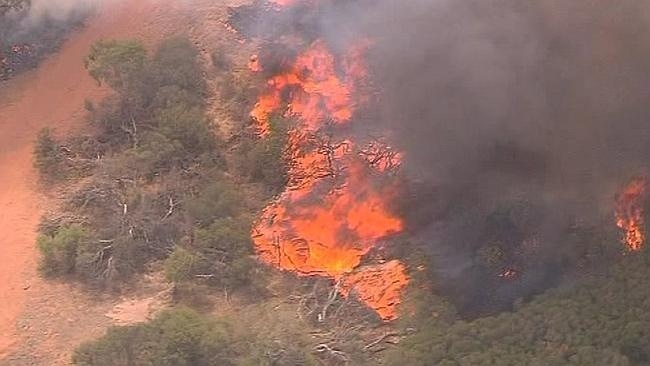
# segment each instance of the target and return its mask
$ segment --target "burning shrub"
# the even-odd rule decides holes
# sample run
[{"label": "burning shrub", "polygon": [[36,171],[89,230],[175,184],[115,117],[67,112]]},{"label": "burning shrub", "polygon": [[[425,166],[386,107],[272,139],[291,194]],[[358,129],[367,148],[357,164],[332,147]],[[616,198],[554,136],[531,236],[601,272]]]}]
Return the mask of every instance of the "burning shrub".
[{"label": "burning shrub", "polygon": [[648,203],[647,187],[648,183],[646,178],[638,177],[631,181],[616,198],[616,208],[615,212],[616,220],[616,224],[623,232],[623,237],[622,241],[629,251],[640,251],[645,244],[646,236],[645,218],[646,214],[644,211]]}]

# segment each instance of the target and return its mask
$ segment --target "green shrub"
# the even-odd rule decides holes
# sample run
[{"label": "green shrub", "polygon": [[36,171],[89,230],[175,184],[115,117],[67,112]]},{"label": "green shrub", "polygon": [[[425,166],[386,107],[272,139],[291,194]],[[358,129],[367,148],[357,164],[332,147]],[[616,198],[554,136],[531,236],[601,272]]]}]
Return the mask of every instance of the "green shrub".
[{"label": "green shrub", "polygon": [[110,40],[112,41],[99,41],[91,46],[91,50],[85,61],[85,65],[90,75],[96,80],[101,83],[105,83],[117,91],[125,92],[133,87],[134,82],[139,81],[145,67],[147,60],[147,56],[145,48],[141,42],[132,40],[120,41]]},{"label": "green shrub", "polygon": [[197,154],[205,151],[209,149],[213,146],[214,138],[206,118],[202,110],[197,107],[193,107],[183,104],[175,104],[157,111],[156,119],[158,130],[169,139],[173,141],[177,141],[182,144],[186,151],[192,154]]},{"label": "green shrub", "polygon": [[41,259],[40,268],[43,273],[47,275],[63,275],[72,273],[74,271],[77,257],[79,252],[84,245],[89,241],[90,235],[87,230],[78,225],[72,225],[65,227],[59,228],[53,236],[41,235],[37,241],[37,245],[42,255]]},{"label": "green shrub", "polygon": [[200,66],[197,60],[198,54],[198,50],[188,38],[177,37],[163,41],[159,46],[153,58],[153,68],[154,81],[158,87],[173,85],[193,93],[201,95],[205,93],[206,86]]},{"label": "green shrub", "polygon": [[216,321],[187,308],[180,308],[164,312],[150,323],[132,326],[111,328],[103,337],[96,341],[84,344],[74,352],[72,363],[79,366],[132,365],[171,366],[182,366],[235,365],[239,351],[229,324]]},{"label": "green shrub", "polygon": [[239,163],[240,169],[254,182],[264,183],[272,193],[276,193],[282,190],[285,186],[287,182],[287,166],[284,158],[284,154],[287,143],[287,121],[274,117],[271,121],[271,130],[269,135],[262,139],[253,139],[248,141],[244,141],[240,146],[241,156]]},{"label": "green shrub", "polygon": [[52,135],[50,128],[43,128],[39,133],[36,140],[33,154],[34,156],[34,164],[42,178],[49,179],[53,179],[61,176],[61,165],[63,158],[59,145]]},{"label": "green shrub", "polygon": [[192,279],[196,273],[197,268],[199,264],[200,258],[195,254],[182,247],[177,246],[169,257],[165,260],[165,273],[168,280],[175,282],[183,282]]},{"label": "green shrub", "polygon": [[216,220],[208,227],[196,231],[194,247],[202,256],[206,263],[203,267],[209,273],[214,275],[210,282],[223,286],[234,288],[249,283],[252,274],[257,262],[252,258],[253,248],[250,236],[250,220],[243,217],[233,218],[229,217]]},{"label": "green shrub", "polygon": [[232,183],[225,177],[216,177],[213,181],[208,184],[195,196],[189,199],[186,205],[187,210],[193,220],[203,226],[209,225],[215,220],[221,218],[238,216],[241,211],[245,208],[243,196],[237,186]]},{"label": "green shrub", "polygon": [[182,144],[175,140],[170,139],[161,133],[155,132],[151,132],[143,135],[139,145],[134,148],[128,149],[113,159],[114,164],[118,171],[122,171],[128,174],[132,174],[150,179],[162,173],[166,173],[174,167],[179,165],[184,157]]},{"label": "green shrub", "polygon": [[95,111],[95,106],[92,100],[87,98],[85,99],[84,100],[84,109],[89,112],[91,112],[91,113]]}]

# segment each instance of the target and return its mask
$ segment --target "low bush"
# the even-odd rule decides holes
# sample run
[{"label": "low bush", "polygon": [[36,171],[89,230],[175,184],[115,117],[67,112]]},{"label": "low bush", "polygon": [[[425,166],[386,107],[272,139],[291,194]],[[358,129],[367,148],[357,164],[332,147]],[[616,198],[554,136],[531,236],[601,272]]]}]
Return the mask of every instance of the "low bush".
[{"label": "low bush", "polygon": [[90,239],[91,235],[87,230],[77,224],[65,227],[58,228],[52,236],[42,235],[37,239],[37,245],[42,255],[40,266],[40,270],[47,275],[62,275],[71,274],[75,269],[77,257],[81,248],[85,246]]}]

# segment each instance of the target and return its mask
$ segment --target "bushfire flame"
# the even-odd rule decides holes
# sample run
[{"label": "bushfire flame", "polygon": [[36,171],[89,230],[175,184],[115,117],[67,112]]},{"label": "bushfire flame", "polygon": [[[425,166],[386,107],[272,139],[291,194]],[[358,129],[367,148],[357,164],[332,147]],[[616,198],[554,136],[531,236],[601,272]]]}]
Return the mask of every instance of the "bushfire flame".
[{"label": "bushfire flame", "polygon": [[[266,91],[261,94],[251,114],[260,136],[265,137],[270,133],[269,116],[278,110],[299,120],[298,125],[290,131],[285,157],[289,165],[289,182],[287,188],[275,201],[265,208],[253,230],[253,240],[258,256],[262,261],[282,269],[306,276],[318,275],[332,278],[340,284],[339,291],[343,297],[353,293],[385,320],[394,319],[402,290],[408,282],[405,268],[398,260],[376,265],[370,265],[359,268],[363,257],[384,238],[403,230],[403,221],[389,210],[389,203],[397,191],[395,179],[390,173],[400,166],[400,154],[383,143],[376,142],[363,147],[357,147],[352,139],[338,139],[320,132],[325,128],[330,128],[350,122],[355,108],[353,97],[355,87],[367,74],[361,58],[363,47],[354,47],[339,64],[324,42],[316,41],[298,56],[289,70],[273,76],[268,80]],[[254,71],[261,71],[264,67],[254,55],[249,66]]]},{"label": "bushfire flame", "polygon": [[647,198],[648,181],[644,178],[635,178],[630,182],[616,198],[616,208],[615,212],[617,225],[623,232],[623,236],[622,240],[629,250],[633,251],[637,251],[641,250],[645,242],[644,206]]},{"label": "bushfire flame", "polygon": [[[387,320],[392,320],[396,318],[395,307],[400,302],[400,298],[404,283],[404,277],[405,269],[403,264],[396,260],[393,260],[382,264],[363,267],[343,279],[340,286],[340,292],[347,297],[353,290],[359,298],[371,308],[375,310],[382,319]],[[363,283],[363,287],[358,285]]]},{"label": "bushfire flame", "polygon": [[[269,131],[269,116],[280,108],[282,104],[282,93],[286,91],[290,93],[290,101],[285,111],[285,115],[298,117],[306,126],[310,130],[317,130],[327,117],[335,123],[346,123],[351,119],[354,108],[350,98],[353,91],[350,83],[337,76],[334,57],[328,50],[324,43],[320,41],[316,41],[302,54],[298,57],[291,69],[286,72],[276,75],[267,81],[267,91],[260,96],[251,114],[257,125],[259,134],[263,136],[267,135]],[[347,72],[346,79],[352,80],[365,76],[360,70],[357,61],[349,61],[350,67],[345,68]],[[260,68],[256,62],[248,66],[255,70]],[[359,53],[356,49],[351,54],[350,60]],[[353,73],[359,72],[360,76]]]}]

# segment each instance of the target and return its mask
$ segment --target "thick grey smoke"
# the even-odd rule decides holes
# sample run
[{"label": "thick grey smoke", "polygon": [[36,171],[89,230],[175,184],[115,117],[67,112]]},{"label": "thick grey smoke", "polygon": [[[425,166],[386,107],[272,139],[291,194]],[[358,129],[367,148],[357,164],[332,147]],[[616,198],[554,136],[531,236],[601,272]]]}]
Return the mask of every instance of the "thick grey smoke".
[{"label": "thick grey smoke", "polygon": [[17,12],[10,12],[5,19],[0,19],[3,28],[5,28],[4,36],[9,39],[16,40],[31,38],[29,33],[38,33],[43,32],[45,28],[52,27],[60,28],[67,25],[77,23],[89,14],[100,4],[109,0],[31,0],[30,4],[25,10]]},{"label": "thick grey smoke", "polygon": [[56,19],[63,20],[80,11],[88,11],[106,0],[32,0],[27,21],[35,22],[46,17],[50,17]]},{"label": "thick grey smoke", "polygon": [[[323,37],[336,52],[366,36],[374,41],[369,56],[370,70],[380,94],[377,102],[357,115],[356,132],[387,135],[396,148],[405,152],[404,167],[408,180],[402,211],[409,225],[408,238],[419,243],[433,255],[435,267],[461,311],[474,312],[491,311],[511,305],[514,299],[539,292],[585,268],[599,268],[601,262],[588,263],[620,252],[613,216],[614,195],[632,177],[645,173],[650,164],[650,38],[650,3],[644,0],[614,2],[607,0],[576,1],[558,0],[527,1],[515,0],[313,0],[305,0],[281,12],[265,10],[258,20],[251,11],[239,13],[237,20],[246,25],[244,35],[275,41],[287,33],[300,33],[306,42]],[[518,272],[514,281],[497,276],[510,267]]]},{"label": "thick grey smoke", "polygon": [[[423,178],[456,184],[491,184],[479,179],[482,174],[498,173],[499,166],[515,180],[524,179],[527,188],[530,184],[527,155],[539,157],[536,181],[547,192],[597,203],[614,186],[640,172],[648,162],[650,127],[647,120],[650,75],[647,71],[650,48],[646,2],[633,0],[615,4],[607,1],[571,2],[562,1],[522,2],[505,0],[475,1],[416,1],[396,6],[392,1],[370,11],[368,28],[379,40],[373,56],[382,87],[384,120],[388,122],[408,154],[408,166]],[[498,181],[500,190],[517,189]],[[492,179],[504,178],[502,173]]]},{"label": "thick grey smoke", "polygon": [[[583,259],[603,250],[619,251],[613,219],[614,194],[632,177],[645,173],[650,164],[650,64],[650,3],[643,0],[616,2],[605,0],[581,1],[551,0],[536,1],[502,0],[375,0],[341,1],[331,0],[293,7],[280,16],[271,11],[265,21],[255,22],[248,31],[252,35],[273,40],[288,32],[299,32],[308,39],[325,38],[331,47],[339,50],[365,36],[375,41],[368,56],[374,81],[381,94],[369,117],[364,115],[363,133],[388,134],[397,148],[405,152],[404,168],[414,187],[413,198],[405,197],[405,214],[411,226],[411,238],[422,243],[436,257],[436,271],[449,278],[450,292],[461,308],[483,307],[487,311],[510,305],[514,299],[543,290],[583,265]],[[519,275],[517,281],[505,281],[495,275],[500,266],[517,268]],[[486,257],[497,264],[483,265]],[[502,252],[489,257],[494,247]],[[602,250],[602,241],[611,247]]]},{"label": "thick grey smoke", "polygon": [[[308,42],[323,37],[336,52],[366,36],[374,41],[369,56],[370,70],[380,94],[377,102],[356,116],[359,134],[387,135],[396,148],[405,152],[404,167],[408,180],[403,211],[409,225],[408,236],[431,252],[435,268],[460,310],[471,314],[508,308],[515,299],[537,293],[587,267],[598,268],[601,263],[588,263],[589,258],[608,258],[602,253],[619,253],[613,217],[614,194],[632,177],[645,173],[650,163],[650,63],[650,3],[643,0],[616,2],[605,0],[579,1],[553,0],[533,1],[507,0],[323,0],[300,2],[284,11],[248,9],[237,14],[245,35],[273,41],[298,33]],[[517,277],[510,281],[497,275],[507,267],[517,270]]]},{"label": "thick grey smoke", "polygon": [[[650,164],[650,6],[647,1],[547,1],[525,2],[513,0],[416,0],[406,2],[384,1],[360,4],[349,23],[376,41],[370,55],[373,73],[382,94],[378,107],[380,125],[392,134],[396,146],[406,152],[405,168],[412,179],[439,192],[437,198],[427,202],[416,200],[416,204],[433,206],[430,210],[418,210],[419,238],[441,258],[438,265],[448,276],[471,277],[466,270],[476,265],[476,251],[495,241],[524,272],[516,286],[527,283],[530,289],[544,287],[563,264],[562,251],[574,244],[571,227],[612,226],[614,192],[633,176],[644,173]],[[349,21],[340,17],[327,19],[333,26],[322,27],[333,40],[349,39],[347,34],[336,31]],[[521,243],[535,241],[535,252]],[[521,288],[516,288],[512,296],[522,296]]]},{"label": "thick grey smoke", "polygon": [[41,59],[58,48],[74,28],[82,26],[85,21],[98,5],[113,0],[31,0],[23,9],[10,11],[0,17],[0,77],[0,81],[7,79],[23,71],[36,66]]}]

